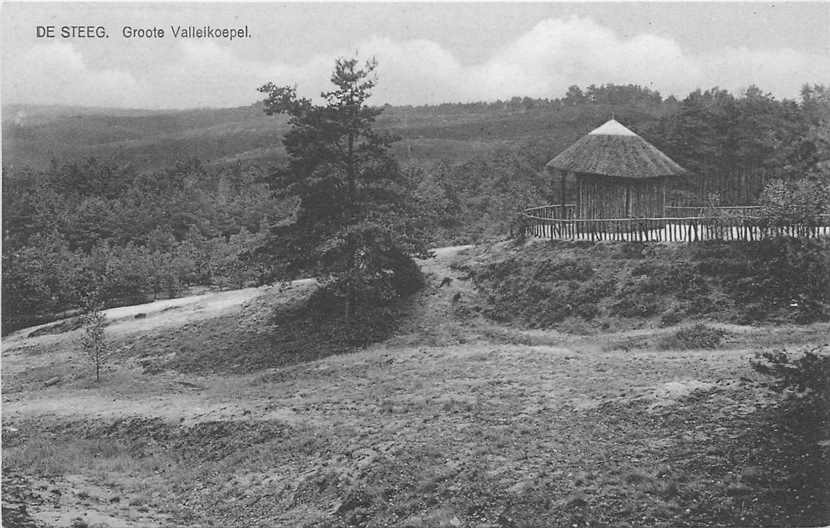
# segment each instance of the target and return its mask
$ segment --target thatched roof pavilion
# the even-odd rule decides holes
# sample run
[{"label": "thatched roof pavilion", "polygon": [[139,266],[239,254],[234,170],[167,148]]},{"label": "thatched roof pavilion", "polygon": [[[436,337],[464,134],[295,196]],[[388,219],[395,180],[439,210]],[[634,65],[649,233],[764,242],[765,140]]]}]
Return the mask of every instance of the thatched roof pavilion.
[{"label": "thatched roof pavilion", "polygon": [[569,178],[576,184],[576,218],[652,218],[664,216],[666,178],[686,174],[684,169],[644,139],[615,120],[611,119],[574,143],[546,164],[546,168],[555,176],[561,178],[563,205],[565,183]]}]

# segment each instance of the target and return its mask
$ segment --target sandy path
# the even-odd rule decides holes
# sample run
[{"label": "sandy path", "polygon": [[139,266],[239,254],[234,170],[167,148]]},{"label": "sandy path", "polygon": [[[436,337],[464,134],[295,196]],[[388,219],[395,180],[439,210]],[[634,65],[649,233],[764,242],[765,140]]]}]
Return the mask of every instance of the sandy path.
[{"label": "sandy path", "polygon": [[[157,328],[180,326],[192,322],[216,317],[241,310],[247,303],[264,294],[277,291],[281,286],[269,285],[260,287],[208,293],[135,305],[107,309],[103,311],[107,319],[107,333],[114,337],[151,330]],[[68,332],[61,332],[58,328],[69,320],[66,319],[18,330],[3,338],[3,350],[24,346],[51,343],[65,339]],[[307,286],[315,283],[315,279],[301,279],[288,284],[292,286]],[[55,333],[43,332],[54,327]],[[42,335],[32,336],[32,333],[42,333]]]}]

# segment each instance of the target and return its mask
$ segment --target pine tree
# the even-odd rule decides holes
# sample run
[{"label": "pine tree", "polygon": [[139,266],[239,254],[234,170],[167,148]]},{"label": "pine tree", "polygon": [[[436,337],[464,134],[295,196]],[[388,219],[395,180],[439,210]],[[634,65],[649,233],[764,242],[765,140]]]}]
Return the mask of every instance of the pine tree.
[{"label": "pine tree", "polygon": [[258,89],[266,95],[264,105],[267,115],[286,114],[290,128],[282,141],[290,157],[287,166],[275,172],[270,184],[280,198],[293,198],[296,203],[293,215],[272,226],[268,240],[259,253],[268,257],[277,277],[284,280],[301,275],[315,276],[342,298],[346,320],[359,296],[369,294],[376,301],[385,301],[411,290],[415,285],[402,277],[412,269],[409,253],[424,251],[418,233],[406,219],[408,206],[404,198],[404,177],[388,149],[397,138],[374,129],[375,121],[383,110],[366,104],[376,83],[374,73],[377,63],[373,59],[360,66],[357,59],[337,59],[331,79],[335,89],[320,95],[326,104],[317,105],[307,98],[297,97],[296,88],[268,83]]}]

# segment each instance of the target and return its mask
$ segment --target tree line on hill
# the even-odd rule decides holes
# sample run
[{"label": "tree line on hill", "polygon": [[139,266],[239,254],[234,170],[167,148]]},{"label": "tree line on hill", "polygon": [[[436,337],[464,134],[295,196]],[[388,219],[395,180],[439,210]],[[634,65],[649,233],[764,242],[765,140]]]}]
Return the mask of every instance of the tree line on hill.
[{"label": "tree line on hill", "polygon": [[409,109],[426,113],[475,113],[499,111],[523,111],[545,109],[557,109],[588,104],[611,105],[626,105],[646,107],[650,110],[670,111],[677,107],[678,101],[674,96],[664,97],[657,91],[635,84],[610,84],[596,85],[592,84],[583,89],[576,85],[570,86],[563,97],[549,98],[515,97],[505,100],[468,102],[464,103],[444,103],[429,105],[387,107],[399,109]]},{"label": "tree line on hill", "polygon": [[280,211],[280,204],[272,198],[256,169],[206,170],[197,160],[191,160],[164,171],[142,173],[128,167],[116,167],[91,159],[57,165],[40,172],[3,173],[3,268],[2,303],[4,332],[80,306],[85,296],[98,295],[110,306],[175,296],[194,285],[241,286],[256,278],[256,270],[245,262],[245,256],[258,242],[265,217]]},{"label": "tree line on hill", "polygon": [[[638,86],[606,85],[581,89],[573,86],[564,97],[552,101],[515,98],[507,102],[434,106],[437,111],[487,112],[497,108],[516,107],[518,126],[546,104],[568,116],[567,137],[542,134],[521,138],[460,163],[438,159],[398,164],[387,153],[394,137],[378,136],[372,125],[379,112],[363,100],[360,106],[367,109],[366,152],[373,161],[368,165],[364,189],[384,203],[357,207],[358,197],[344,202],[341,188],[332,195],[311,185],[324,179],[322,165],[305,163],[312,159],[334,160],[328,151],[302,144],[315,139],[288,133],[285,146],[294,156],[286,167],[274,169],[253,164],[205,167],[197,160],[185,160],[165,170],[147,171],[92,159],[55,161],[46,171],[19,170],[3,172],[3,333],[80,306],[84,297],[95,293],[109,306],[180,294],[192,286],[238,287],[296,275],[324,253],[342,263],[345,253],[339,251],[361,241],[389,248],[395,245],[375,228],[412,235],[406,254],[431,246],[469,242],[505,235],[520,208],[554,202],[556,194],[542,168],[557,150],[599,124],[599,116],[611,109],[624,123],[696,174],[726,174],[745,167],[771,169],[784,179],[770,196],[779,205],[809,196],[826,196],[830,167],[830,90],[822,86],[804,86],[800,101],[778,100],[754,87],[737,96],[716,88],[695,91],[680,101]],[[306,232],[287,232],[318,213],[311,204],[343,205],[324,230],[329,246],[309,246]],[[291,107],[287,98],[271,108],[311,113],[311,106]],[[286,268],[289,256],[306,258],[306,265]],[[306,231],[320,234],[320,224],[308,223]],[[355,210],[373,213],[359,219]],[[385,263],[375,262],[381,275]]]},{"label": "tree line on hill", "polygon": [[828,164],[830,160],[830,89],[820,85],[804,85],[801,94],[801,101],[779,100],[752,85],[739,97],[721,89],[697,90],[689,94],[679,105],[676,111],[641,127],[639,131],[665,153],[691,172],[689,180],[711,177],[732,176],[743,170],[757,171],[774,171],[776,175],[785,180],[794,180],[802,178],[827,179]]}]

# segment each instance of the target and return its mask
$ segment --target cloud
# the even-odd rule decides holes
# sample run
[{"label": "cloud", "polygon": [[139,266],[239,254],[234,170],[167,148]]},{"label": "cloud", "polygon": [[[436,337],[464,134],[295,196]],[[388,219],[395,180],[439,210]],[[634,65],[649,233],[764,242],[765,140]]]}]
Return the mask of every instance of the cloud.
[{"label": "cloud", "polygon": [[735,91],[754,84],[765,90],[782,97],[796,98],[804,82],[826,84],[830,83],[830,57],[822,55],[804,53],[789,49],[769,50],[752,50],[745,48],[729,48],[716,55],[705,56],[700,59],[704,79],[713,79],[723,88]]},{"label": "cloud", "polygon": [[374,103],[411,104],[504,99],[516,96],[559,98],[572,84],[634,83],[681,96],[695,89],[717,86],[735,91],[754,84],[780,97],[796,97],[802,83],[830,83],[830,57],[787,49],[762,50],[732,47],[713,54],[689,54],[670,38],[648,34],[623,37],[590,19],[576,17],[564,19],[545,19],[479,63],[464,64],[449,50],[430,40],[398,40],[382,35],[367,37],[348,49],[323,50],[300,63],[241,58],[231,47],[211,41],[181,41],[160,60],[149,61],[141,71],[129,71],[115,67],[100,69],[89,66],[80,52],[67,43],[39,44],[4,68],[3,97],[5,101],[119,106],[184,107],[245,105],[259,98],[255,88],[268,80],[281,84],[296,84],[301,94],[316,95],[329,88],[328,81],[335,56],[352,56],[356,48],[361,57],[375,56],[380,61]]},{"label": "cloud", "polygon": [[695,55],[687,53],[672,39],[646,34],[623,38],[589,19],[575,17],[568,19],[549,19],[540,22],[530,30],[480,64],[463,65],[449,52],[432,42],[416,41],[397,43],[389,39],[373,38],[359,48],[374,53],[380,60],[379,73],[381,81],[377,94],[382,101],[402,104],[411,103],[507,99],[513,96],[561,97],[569,86],[610,83],[635,83],[682,97],[693,89],[717,86],[735,91],[754,84],[781,97],[796,97],[803,82],[830,83],[830,57],[786,49],[770,50],[753,50],[745,48],[727,48],[717,54]]},{"label": "cloud", "polygon": [[650,35],[640,35],[627,40],[619,38],[610,30],[588,19],[572,18],[566,20],[550,19],[544,20],[481,66],[473,68],[481,95],[488,98],[522,95],[541,97],[557,97],[565,93],[567,86],[609,83],[635,83],[653,87],[672,87],[673,79],[693,77],[696,72],[677,44],[670,40]]},{"label": "cloud", "polygon": [[57,42],[35,45],[23,54],[3,65],[3,79],[2,92],[4,101],[17,102],[29,102],[55,104],[84,104],[90,106],[133,107],[140,105],[142,90],[141,83],[130,73],[116,69],[105,69],[95,70],[87,65],[81,53],[70,44]]}]

